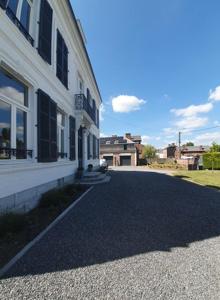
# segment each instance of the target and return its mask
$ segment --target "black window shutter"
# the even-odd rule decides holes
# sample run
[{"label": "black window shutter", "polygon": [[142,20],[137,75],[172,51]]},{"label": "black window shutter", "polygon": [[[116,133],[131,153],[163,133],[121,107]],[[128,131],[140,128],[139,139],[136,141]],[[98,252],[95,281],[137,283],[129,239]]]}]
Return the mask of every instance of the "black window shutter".
[{"label": "black window shutter", "polygon": [[97,156],[98,160],[100,156],[100,141],[101,140],[97,139]]},{"label": "black window shutter", "polygon": [[52,33],[52,29],[53,11],[49,4],[46,0],[41,0],[40,16],[39,33],[39,40],[38,51],[42,58],[48,62],[50,65],[51,63],[51,53]]},{"label": "black window shutter", "polygon": [[99,128],[99,109],[97,109],[97,128]]},{"label": "black window shutter", "polygon": [[87,100],[90,101],[90,97],[91,97],[89,88],[87,88]]},{"label": "black window shutter", "polygon": [[76,159],[75,148],[75,118],[71,116],[69,118],[69,142],[70,140],[69,144],[70,150],[69,149],[70,155],[70,160],[72,160],[72,161]]},{"label": "black window shutter", "polygon": [[90,134],[88,134],[87,139],[87,159],[90,160]]},{"label": "black window shutter", "polygon": [[6,9],[8,2],[8,0],[0,0],[0,6],[2,9]]},{"label": "black window shutter", "polygon": [[45,93],[41,90],[38,90],[38,162],[52,162],[57,160],[57,106],[55,102]]},{"label": "black window shutter", "polygon": [[57,32],[57,76],[64,85],[67,89],[68,87],[68,49],[62,36],[59,31],[58,29]]},{"label": "black window shutter", "polygon": [[97,158],[96,157],[96,138],[93,134],[93,159]]}]

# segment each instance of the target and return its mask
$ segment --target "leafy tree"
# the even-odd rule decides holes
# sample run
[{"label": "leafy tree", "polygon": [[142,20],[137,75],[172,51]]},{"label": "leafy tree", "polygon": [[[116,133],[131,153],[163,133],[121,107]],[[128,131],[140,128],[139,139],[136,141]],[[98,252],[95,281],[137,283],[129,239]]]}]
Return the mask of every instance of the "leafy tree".
[{"label": "leafy tree", "polygon": [[210,147],[210,152],[220,152],[220,144],[218,144],[215,142],[213,142],[211,148]]},{"label": "leafy tree", "polygon": [[145,145],[143,148],[142,154],[142,158],[155,158],[156,156],[156,148],[154,146],[150,145]]},{"label": "leafy tree", "polygon": [[192,142],[188,142],[182,146],[186,147],[189,146],[194,146],[194,143]]}]

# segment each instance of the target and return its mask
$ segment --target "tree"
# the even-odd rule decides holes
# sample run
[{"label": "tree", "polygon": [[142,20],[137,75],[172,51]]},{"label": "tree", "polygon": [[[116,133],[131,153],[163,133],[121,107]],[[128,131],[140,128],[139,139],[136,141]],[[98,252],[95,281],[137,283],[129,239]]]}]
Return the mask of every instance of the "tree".
[{"label": "tree", "polygon": [[194,143],[192,142],[188,142],[182,146],[186,147],[189,146],[194,146]]},{"label": "tree", "polygon": [[220,152],[220,144],[218,144],[215,142],[213,142],[211,148],[210,147],[210,152]]},{"label": "tree", "polygon": [[143,147],[142,156],[143,159],[148,158],[155,158],[156,156],[156,148],[154,146],[150,145],[146,145]]}]

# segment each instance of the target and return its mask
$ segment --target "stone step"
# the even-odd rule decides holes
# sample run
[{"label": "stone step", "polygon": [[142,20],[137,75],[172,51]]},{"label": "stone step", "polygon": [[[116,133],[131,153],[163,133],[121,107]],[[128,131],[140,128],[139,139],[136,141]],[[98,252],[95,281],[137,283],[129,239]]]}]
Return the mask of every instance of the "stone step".
[{"label": "stone step", "polygon": [[90,180],[92,179],[85,178],[81,179],[80,184],[89,185],[93,185],[105,183],[109,182],[111,178],[110,176],[107,176],[103,174],[105,176],[94,179]]},{"label": "stone step", "polygon": [[93,177],[85,177],[85,175],[82,179],[82,180],[87,181],[91,181],[91,182],[95,181],[99,181],[105,179],[106,175],[104,174],[100,174],[99,176]]},{"label": "stone step", "polygon": [[103,175],[103,173],[99,172],[86,172],[83,176],[83,178],[88,178],[89,179],[93,178],[97,178],[101,175]]}]

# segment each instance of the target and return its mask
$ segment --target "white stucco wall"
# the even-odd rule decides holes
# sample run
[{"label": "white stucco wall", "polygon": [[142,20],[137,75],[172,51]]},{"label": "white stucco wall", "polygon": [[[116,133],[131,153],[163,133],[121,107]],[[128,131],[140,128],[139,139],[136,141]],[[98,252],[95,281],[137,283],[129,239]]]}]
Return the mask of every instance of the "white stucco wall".
[{"label": "white stucco wall", "polygon": [[[15,193],[61,178],[74,174],[78,166],[78,161],[70,161],[66,159],[53,163],[38,164],[37,159],[37,95],[36,93],[39,88],[49,95],[66,114],[66,121],[70,115],[76,117],[76,113],[74,107],[74,95],[79,93],[78,86],[78,78],[79,74],[83,78],[85,89],[89,88],[93,99],[95,99],[97,108],[99,108],[101,101],[88,61],[69,10],[66,1],[58,1],[48,0],[53,10],[52,57],[52,66],[45,62],[38,53],[37,49],[38,39],[38,25],[40,6],[40,1],[33,1],[33,5],[31,14],[30,35],[34,38],[35,43],[33,48],[30,44],[1,8],[0,9],[0,64],[8,69],[12,74],[27,85],[29,89],[29,105],[27,119],[27,149],[33,150],[33,159],[24,160],[10,160],[0,161],[0,199],[9,195]],[[56,33],[58,27],[65,41],[69,51],[68,60],[69,71],[68,82],[68,91],[56,76]],[[65,152],[69,155],[69,139],[68,135],[69,129],[67,124],[65,131]],[[99,129],[93,125],[88,129],[99,139]],[[85,166],[89,164],[98,165],[99,160],[88,160],[86,156]],[[7,103],[7,97],[0,94],[0,100],[5,100]],[[77,136],[76,133],[76,159],[78,155]],[[79,128],[79,122],[75,127]],[[78,123],[80,118],[76,118]]]}]

